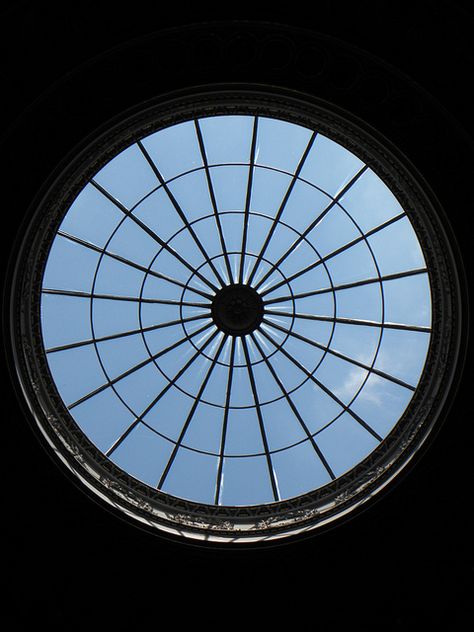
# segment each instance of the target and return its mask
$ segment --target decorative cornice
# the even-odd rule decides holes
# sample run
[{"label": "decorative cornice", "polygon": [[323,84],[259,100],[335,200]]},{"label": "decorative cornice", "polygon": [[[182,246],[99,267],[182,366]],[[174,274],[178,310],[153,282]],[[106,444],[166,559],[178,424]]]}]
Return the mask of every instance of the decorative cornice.
[{"label": "decorative cornice", "polygon": [[[313,98],[291,92],[253,86],[224,89],[218,86],[190,96],[162,99],[118,123],[95,139],[66,167],[39,204],[25,237],[18,260],[13,295],[12,337],[17,354],[17,373],[36,422],[58,454],[83,481],[106,501],[149,525],[212,540],[231,538],[244,541],[250,537],[270,537],[323,525],[361,504],[383,487],[407,464],[430,433],[449,390],[457,358],[460,309],[456,272],[448,241],[438,216],[437,204],[401,156],[383,139],[361,122]],[[232,507],[204,505],[169,496],[137,481],[106,458],[84,435],[64,406],[50,375],[41,338],[39,306],[43,271],[51,243],[66,211],[81,189],[98,170],[125,147],[159,129],[197,117],[223,114],[256,114],[283,119],[317,130],[349,149],[371,167],[396,196],[412,222],[423,250],[429,272],[432,297],[432,336],[424,371],[410,404],[393,430],[375,451],[348,473],[314,492],[274,504],[248,507]]]}]

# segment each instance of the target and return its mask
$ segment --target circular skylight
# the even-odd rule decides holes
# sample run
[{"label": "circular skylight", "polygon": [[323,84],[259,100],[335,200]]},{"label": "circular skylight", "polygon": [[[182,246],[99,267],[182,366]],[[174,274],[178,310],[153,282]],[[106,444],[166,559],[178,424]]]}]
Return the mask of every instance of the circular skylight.
[{"label": "circular skylight", "polygon": [[[81,157],[80,177],[70,179],[37,264],[39,329],[46,377],[55,394],[55,406],[107,472],[149,498],[138,507],[170,530],[176,521],[198,529],[233,532],[267,528],[272,510],[284,524],[288,509],[296,526],[295,508],[312,498],[313,506],[302,522],[324,513],[321,502],[330,493],[344,500],[344,484],[360,485],[368,471],[377,478],[393,463],[413,437],[412,398],[418,393],[432,339],[432,272],[417,227],[417,209],[405,194],[389,186],[383,161],[346,131],[344,136],[316,118],[308,119],[266,110],[257,100],[253,105],[182,111],[174,121],[155,115],[152,126],[128,126],[126,134],[116,132],[117,146],[103,145],[97,163]],[[118,489],[101,472],[99,494],[106,495]],[[153,501],[179,509],[181,518],[154,507]],[[244,526],[236,527],[230,516],[245,515]],[[211,516],[224,516],[219,527],[205,522]],[[58,431],[58,416],[50,414]]]}]

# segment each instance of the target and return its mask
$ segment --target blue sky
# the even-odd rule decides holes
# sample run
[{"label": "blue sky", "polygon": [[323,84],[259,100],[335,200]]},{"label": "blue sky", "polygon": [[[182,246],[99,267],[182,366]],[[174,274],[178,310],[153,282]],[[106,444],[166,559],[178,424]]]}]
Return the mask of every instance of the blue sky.
[{"label": "blue sky", "polygon": [[[196,502],[244,505],[274,502],[316,489],[348,471],[369,454],[392,429],[410,401],[424,365],[430,338],[431,302],[429,280],[419,242],[404,209],[380,178],[351,152],[319,133],[284,121],[246,116],[218,116],[199,120],[205,160],[193,120],[155,133],[117,155],[85,186],[67,212],[51,248],[43,280],[42,317],[43,339],[52,376],[66,406],[89,439],[120,467],[148,485]],[[216,288],[238,281],[247,198],[248,224],[242,281],[251,281],[266,302],[264,322],[253,336],[231,339],[215,328],[208,309]],[[251,174],[251,196],[246,197]]]}]

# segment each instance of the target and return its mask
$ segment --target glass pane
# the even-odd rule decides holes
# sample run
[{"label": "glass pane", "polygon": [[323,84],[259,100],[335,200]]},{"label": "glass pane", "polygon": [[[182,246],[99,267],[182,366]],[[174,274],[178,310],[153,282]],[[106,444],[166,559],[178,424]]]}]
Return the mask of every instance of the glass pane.
[{"label": "glass pane", "polygon": [[159,185],[159,181],[156,177],[151,167],[137,145],[132,145],[110,161],[96,175],[93,179],[115,198],[121,202],[126,208],[131,208],[146,195]]},{"label": "glass pane", "polygon": [[99,258],[99,254],[81,245],[57,235],[51,248],[43,279],[43,288],[60,289],[74,291],[90,292],[92,287],[93,279]]},{"label": "glass pane", "polygon": [[363,162],[342,146],[319,133],[301,171],[301,177],[311,182],[319,187],[333,197],[350,181],[363,166]]},{"label": "glass pane", "polygon": [[124,220],[124,214],[106,197],[101,193],[92,185],[88,184],[79,194],[71,206],[60,227],[60,230],[101,247],[105,245],[111,234],[118,225],[120,221]]},{"label": "glass pane", "polygon": [[162,490],[171,494],[177,496],[198,502],[211,504],[214,502],[216,481],[218,465],[218,459],[208,455],[193,451],[181,448],[178,452],[165,482],[162,487]]},{"label": "glass pane", "polygon": [[335,475],[340,476],[349,470],[366,457],[377,445],[377,440],[365,429],[348,413],[344,413],[333,423],[317,435],[318,443]]},{"label": "glass pane", "polygon": [[294,174],[311,137],[311,130],[291,123],[269,118],[259,117],[258,127],[256,157],[255,162],[260,165],[266,165],[286,171]]},{"label": "glass pane", "polygon": [[112,454],[111,458],[117,465],[136,478],[152,487],[156,488],[163,470],[168,460],[172,450],[173,445],[163,439],[158,435],[139,423],[128,436],[126,440]]},{"label": "glass pane", "polygon": [[260,457],[239,458],[228,458],[224,460],[220,500],[220,504],[225,505],[256,505],[271,502],[274,500],[268,467],[265,457]]},{"label": "glass pane", "polygon": [[199,123],[203,137],[208,164],[243,163],[249,163],[254,122],[254,117],[250,116],[217,116],[200,119]]},{"label": "glass pane", "polygon": [[194,122],[190,121],[166,128],[155,133],[142,140],[143,145],[160,172],[162,176],[166,181],[174,177],[203,165],[195,130]]},{"label": "glass pane", "polygon": [[273,457],[274,468],[277,475],[279,488],[282,495],[286,498],[294,497],[320,487],[330,482],[331,478],[312,445],[308,440],[292,448],[276,453]]}]

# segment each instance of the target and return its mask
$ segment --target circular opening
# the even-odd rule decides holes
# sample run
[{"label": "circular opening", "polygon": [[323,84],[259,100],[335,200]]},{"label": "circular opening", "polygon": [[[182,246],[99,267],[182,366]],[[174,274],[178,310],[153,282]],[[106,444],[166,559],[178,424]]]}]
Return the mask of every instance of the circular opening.
[{"label": "circular opening", "polygon": [[439,345],[454,346],[456,291],[443,281],[451,264],[432,201],[397,157],[360,124],[322,105],[275,93],[227,91],[169,100],[131,116],[103,134],[72,161],[41,204],[27,234],[17,268],[16,290],[18,370],[39,425],[61,458],[104,499],[145,523],[166,531],[223,542],[266,540],[315,528],[348,513],[383,488],[408,461],[432,429],[456,359],[453,351],[448,362]]}]

